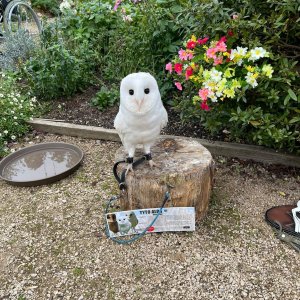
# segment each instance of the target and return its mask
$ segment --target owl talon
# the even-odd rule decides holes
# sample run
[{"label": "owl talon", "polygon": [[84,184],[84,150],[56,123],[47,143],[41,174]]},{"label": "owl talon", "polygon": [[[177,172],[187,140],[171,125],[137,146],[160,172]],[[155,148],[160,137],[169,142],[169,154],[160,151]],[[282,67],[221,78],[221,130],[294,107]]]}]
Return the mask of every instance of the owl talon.
[{"label": "owl talon", "polygon": [[127,166],[125,175],[126,177],[129,171],[133,173],[131,174],[134,175],[133,166],[133,165],[131,162],[130,164],[127,165],[129,166]]},{"label": "owl talon", "polygon": [[149,159],[149,164],[151,169],[154,167],[158,167],[160,166],[156,163],[151,159],[150,161]]}]

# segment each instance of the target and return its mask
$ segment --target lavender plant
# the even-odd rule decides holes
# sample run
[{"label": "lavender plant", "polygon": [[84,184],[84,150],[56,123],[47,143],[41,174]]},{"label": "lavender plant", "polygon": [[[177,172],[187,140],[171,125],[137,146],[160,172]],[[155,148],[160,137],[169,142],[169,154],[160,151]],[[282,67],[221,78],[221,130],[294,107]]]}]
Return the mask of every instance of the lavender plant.
[{"label": "lavender plant", "polygon": [[0,61],[0,70],[8,70],[13,71],[17,69],[19,65],[26,61],[35,51],[37,47],[37,41],[32,38],[27,32],[23,30],[19,30],[13,34],[7,33],[3,33],[4,41],[1,48]]}]

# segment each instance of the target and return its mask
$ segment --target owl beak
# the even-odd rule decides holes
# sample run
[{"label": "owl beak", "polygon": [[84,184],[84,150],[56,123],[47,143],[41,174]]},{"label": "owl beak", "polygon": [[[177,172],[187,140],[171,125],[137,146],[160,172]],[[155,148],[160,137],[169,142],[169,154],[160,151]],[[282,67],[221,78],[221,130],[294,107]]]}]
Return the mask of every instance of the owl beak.
[{"label": "owl beak", "polygon": [[136,100],[137,105],[138,107],[138,111],[140,111],[143,104],[144,98],[140,100]]}]

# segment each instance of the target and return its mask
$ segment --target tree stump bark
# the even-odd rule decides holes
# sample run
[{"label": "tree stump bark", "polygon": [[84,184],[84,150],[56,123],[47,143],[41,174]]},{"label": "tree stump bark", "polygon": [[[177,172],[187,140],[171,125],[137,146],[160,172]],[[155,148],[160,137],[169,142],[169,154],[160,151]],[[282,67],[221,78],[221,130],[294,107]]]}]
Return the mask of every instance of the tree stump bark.
[{"label": "tree stump bark", "polygon": [[[147,161],[136,167],[133,175],[130,171],[126,177],[127,190],[121,197],[121,209],[128,210],[150,208],[157,208],[161,206],[165,193],[168,189],[167,185],[174,186],[170,190],[171,200],[166,205],[166,207],[174,206],[177,207],[195,207],[196,215],[196,221],[202,219],[207,212],[210,194],[213,182],[214,168],[214,162],[209,151],[198,142],[192,139],[174,138],[159,138],[151,149],[153,160],[159,166],[151,169]],[[127,154],[122,146],[117,151],[115,157],[117,161],[124,160]],[[135,156],[136,159],[143,156],[141,149],[137,149]]]}]

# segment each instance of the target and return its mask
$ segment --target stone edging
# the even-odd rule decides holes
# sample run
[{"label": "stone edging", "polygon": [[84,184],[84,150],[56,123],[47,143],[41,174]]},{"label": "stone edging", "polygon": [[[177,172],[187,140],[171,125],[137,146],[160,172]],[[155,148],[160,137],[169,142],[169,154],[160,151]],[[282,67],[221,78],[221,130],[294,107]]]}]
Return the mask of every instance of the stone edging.
[{"label": "stone edging", "polygon": [[[214,155],[220,155],[228,157],[236,157],[240,159],[251,160],[271,164],[278,164],[300,168],[300,156],[291,155],[267,149],[263,147],[250,145],[214,141],[210,141],[202,139],[196,139]],[[55,134],[74,136],[85,138],[107,140],[121,142],[115,129],[106,129],[101,127],[81,125],[77,125],[54,120],[36,118],[28,122],[34,129]],[[174,138],[176,136],[164,135],[164,137]],[[180,137],[182,138],[191,139],[186,137]]]}]

